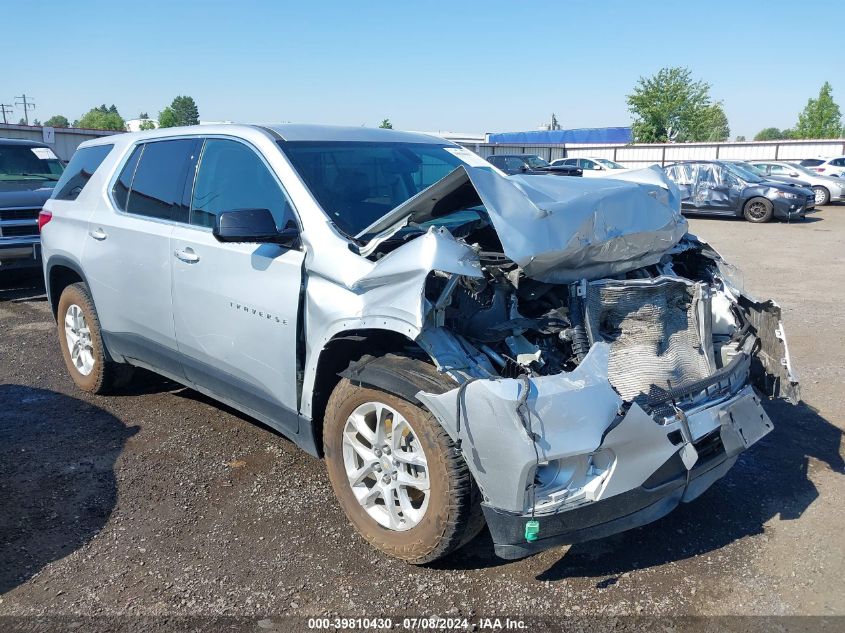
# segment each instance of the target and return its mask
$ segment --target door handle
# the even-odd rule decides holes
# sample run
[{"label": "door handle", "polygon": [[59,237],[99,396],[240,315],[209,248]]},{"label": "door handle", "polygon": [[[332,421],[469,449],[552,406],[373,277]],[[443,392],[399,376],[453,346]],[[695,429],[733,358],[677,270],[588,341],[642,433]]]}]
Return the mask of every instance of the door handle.
[{"label": "door handle", "polygon": [[89,235],[93,238],[99,241],[103,241],[107,238],[107,234],[104,232],[102,228],[98,228],[95,230],[89,231]]},{"label": "door handle", "polygon": [[174,253],[175,257],[187,263],[195,263],[199,261],[200,257],[194,252],[192,248],[188,247],[182,250],[176,250]]}]

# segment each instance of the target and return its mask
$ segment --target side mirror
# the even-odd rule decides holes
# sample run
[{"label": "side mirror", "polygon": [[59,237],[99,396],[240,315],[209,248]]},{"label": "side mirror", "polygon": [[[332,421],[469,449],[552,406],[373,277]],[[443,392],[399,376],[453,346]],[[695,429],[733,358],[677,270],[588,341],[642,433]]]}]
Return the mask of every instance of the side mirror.
[{"label": "side mirror", "polygon": [[524,172],[529,171],[530,167],[526,164],[523,164],[520,168],[521,171]]},{"label": "side mirror", "polygon": [[290,222],[282,231],[278,230],[271,212],[267,209],[239,209],[219,213],[216,217],[212,233],[217,240],[223,243],[242,243],[246,242],[259,243],[274,243],[289,248],[297,247],[299,242],[299,230]]},{"label": "side mirror", "polygon": [[593,166],[594,171],[595,170],[602,170],[606,169],[602,166],[597,164]]}]

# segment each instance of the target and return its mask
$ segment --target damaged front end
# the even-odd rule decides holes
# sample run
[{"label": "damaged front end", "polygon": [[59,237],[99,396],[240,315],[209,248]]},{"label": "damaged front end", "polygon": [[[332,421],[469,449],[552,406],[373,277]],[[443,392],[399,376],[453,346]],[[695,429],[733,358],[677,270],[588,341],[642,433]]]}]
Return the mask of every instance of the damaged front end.
[{"label": "damaged front end", "polygon": [[[655,171],[631,172],[624,180],[569,184],[550,179],[521,180],[467,168],[446,178],[396,214],[420,221],[436,217],[435,207],[451,197],[465,207],[477,202],[488,218],[461,231],[456,240],[478,259],[473,275],[433,271],[425,280],[423,325],[416,340],[458,386],[415,394],[459,445],[483,495],[483,508],[499,556],[517,559],[550,546],[601,537],[656,520],[684,501],[693,500],[730,469],[740,453],[773,429],[757,395],[800,400],[777,304],[745,297],[731,280],[730,269],[708,245],[687,234],[675,187]],[[399,259],[401,250],[376,237],[366,250],[375,258]],[[387,222],[369,232],[394,235]]]}]

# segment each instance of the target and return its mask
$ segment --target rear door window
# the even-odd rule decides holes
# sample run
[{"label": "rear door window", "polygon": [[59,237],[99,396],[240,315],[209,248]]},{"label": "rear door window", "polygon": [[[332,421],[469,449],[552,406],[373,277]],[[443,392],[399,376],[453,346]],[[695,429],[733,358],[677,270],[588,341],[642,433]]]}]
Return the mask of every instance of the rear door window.
[{"label": "rear door window", "polygon": [[192,200],[190,223],[198,226],[213,227],[216,216],[221,212],[242,209],[268,209],[272,214],[279,229],[285,228],[289,222],[295,222],[291,203],[269,169],[255,151],[242,143],[224,139],[208,139],[203,149]]},{"label": "rear door window", "polygon": [[75,200],[103,161],[113,148],[112,144],[81,148],[76,151],[61,177],[55,186],[52,198],[59,200]]},{"label": "rear door window", "polygon": [[132,179],[127,198],[125,209],[127,213],[148,217],[183,222],[187,222],[189,205],[186,188],[190,167],[195,164],[201,140],[191,138],[151,142],[145,144]]}]

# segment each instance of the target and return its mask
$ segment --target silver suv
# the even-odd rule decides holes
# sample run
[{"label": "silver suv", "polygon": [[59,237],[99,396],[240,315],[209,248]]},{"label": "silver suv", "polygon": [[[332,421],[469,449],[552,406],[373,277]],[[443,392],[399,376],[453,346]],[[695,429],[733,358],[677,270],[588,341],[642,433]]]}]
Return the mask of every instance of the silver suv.
[{"label": "silver suv", "polygon": [[103,138],[82,144],[57,189],[41,215],[44,273],[66,366],[78,387],[97,394],[120,388],[131,378],[133,366],[147,368],[217,399],[277,429],[310,453],[324,458],[336,497],[354,526],[375,548],[418,564],[440,558],[472,539],[487,522],[498,555],[512,560],[558,544],[594,539],[653,521],[699,495],[731,468],[739,454],[772,430],[760,397],[799,398],[777,304],[752,300],[733,280],[732,270],[713,249],[687,233],[677,189],[658,168],[626,172],[620,180],[507,175],[462,147],[428,135],[358,128],[225,125],[162,130]]}]

